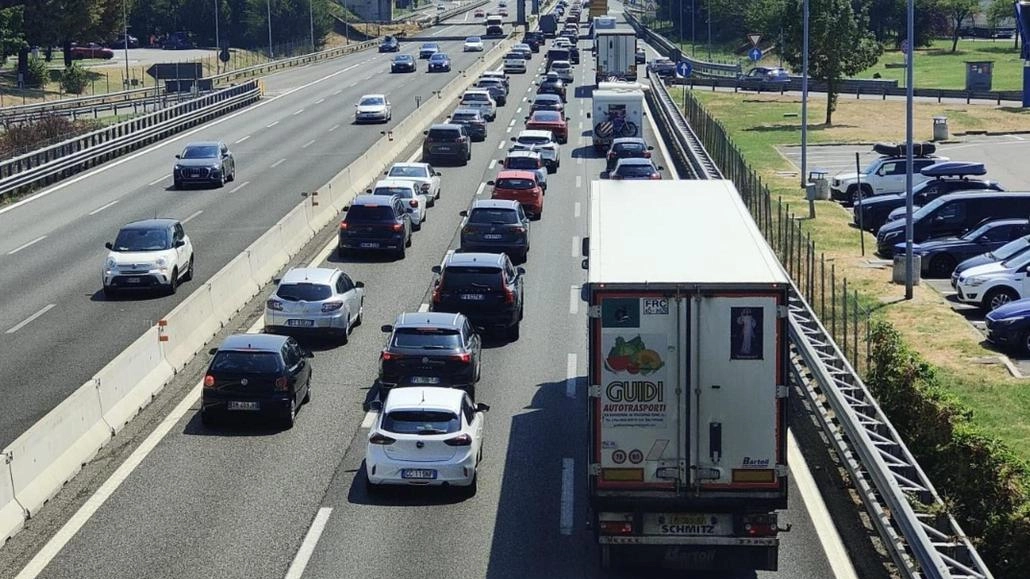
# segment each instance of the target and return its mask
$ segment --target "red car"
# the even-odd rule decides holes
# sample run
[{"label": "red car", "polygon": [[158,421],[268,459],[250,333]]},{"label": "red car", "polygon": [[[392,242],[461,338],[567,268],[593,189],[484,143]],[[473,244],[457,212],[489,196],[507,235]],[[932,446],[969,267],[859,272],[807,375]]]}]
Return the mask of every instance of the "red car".
[{"label": "red car", "polygon": [[484,10],[482,9],[476,9],[474,13],[474,17],[479,18],[484,18],[486,14]]},{"label": "red car", "polygon": [[526,130],[547,130],[553,133],[556,141],[560,144],[567,143],[568,137],[568,126],[567,119],[562,112],[546,110],[536,110],[527,119]]},{"label": "red car", "polygon": [[543,192],[533,172],[521,170],[504,170],[499,172],[495,181],[488,181],[488,185],[493,186],[492,199],[513,200],[519,202],[525,212],[535,219],[541,219],[543,208]]},{"label": "red car", "polygon": [[70,55],[73,60],[84,59],[112,59],[114,56],[114,51],[108,48],[102,46],[96,43],[90,43],[85,45],[81,45],[73,44],[70,49]]}]

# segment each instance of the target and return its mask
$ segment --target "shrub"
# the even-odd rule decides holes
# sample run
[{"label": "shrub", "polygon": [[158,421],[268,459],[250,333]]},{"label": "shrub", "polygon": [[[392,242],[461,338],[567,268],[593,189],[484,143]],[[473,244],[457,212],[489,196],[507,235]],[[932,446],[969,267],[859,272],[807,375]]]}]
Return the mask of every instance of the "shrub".
[{"label": "shrub", "polygon": [[81,94],[85,89],[88,80],[86,70],[77,64],[73,62],[71,66],[67,67],[63,72],[61,78],[61,85],[64,91],[70,94]]},{"label": "shrub", "polygon": [[29,58],[28,63],[26,76],[24,80],[26,86],[35,88],[44,87],[48,80],[49,70],[47,62],[42,58],[33,56]]},{"label": "shrub", "polygon": [[21,154],[95,130],[101,127],[101,122],[93,120],[79,120],[73,121],[65,117],[54,115],[47,115],[29,122],[8,125],[0,135],[0,157],[5,159]]}]

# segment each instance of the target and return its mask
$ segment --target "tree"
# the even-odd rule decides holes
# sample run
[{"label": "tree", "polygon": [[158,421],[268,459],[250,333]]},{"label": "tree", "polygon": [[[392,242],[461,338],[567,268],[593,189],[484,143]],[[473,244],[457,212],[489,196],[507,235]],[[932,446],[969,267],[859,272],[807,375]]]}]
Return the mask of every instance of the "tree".
[{"label": "tree", "polygon": [[[809,53],[809,74],[811,78],[825,82],[827,89],[827,105],[825,121],[826,126],[832,125],[832,114],[836,108],[839,82],[844,78],[855,74],[875,64],[883,49],[868,29],[864,12],[855,13],[850,0],[810,0]],[[803,33],[801,0],[795,0],[787,4],[783,20],[785,44],[784,60],[800,71],[802,63]]]},{"label": "tree", "polygon": [[976,14],[979,10],[979,0],[940,0],[940,8],[946,13],[953,23],[952,36],[952,53],[956,52],[962,23],[968,18]]},{"label": "tree", "polygon": [[22,49],[27,47],[23,32],[23,20],[24,6],[12,6],[14,7],[0,9],[0,61],[6,63],[8,56],[19,53]]}]

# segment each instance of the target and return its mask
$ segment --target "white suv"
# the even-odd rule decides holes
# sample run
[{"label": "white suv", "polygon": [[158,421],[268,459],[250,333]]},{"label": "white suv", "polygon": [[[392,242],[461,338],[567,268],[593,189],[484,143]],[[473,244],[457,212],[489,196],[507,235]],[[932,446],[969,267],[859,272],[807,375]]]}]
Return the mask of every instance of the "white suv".
[{"label": "white suv", "polygon": [[533,151],[540,154],[549,173],[556,173],[560,165],[560,148],[558,143],[554,140],[553,133],[547,130],[522,130],[518,136],[511,139],[514,143],[508,151]]},{"label": "white suv", "polygon": [[1018,254],[1007,260],[976,266],[963,271],[959,276],[956,285],[958,292],[958,299],[962,302],[976,305],[987,311],[991,311],[1005,304],[1030,295],[1030,279],[1027,274],[1030,269],[1030,251]]},{"label": "white suv", "polygon": [[[859,199],[859,184],[862,198],[904,192],[906,177],[906,165],[905,146],[878,142],[873,148],[880,156],[861,170],[861,183],[859,183],[859,174],[854,172],[840,173],[833,177],[830,184],[832,198],[847,204],[852,204]],[[932,143],[917,143],[914,152],[920,153],[913,157],[913,186],[934,178],[921,174],[922,170],[934,164],[950,160],[948,158],[934,155],[936,148]]]},{"label": "white suv", "polygon": [[171,294],[175,293],[179,282],[192,280],[194,269],[194,253],[192,244],[181,223],[174,219],[149,219],[128,224],[122,227],[113,243],[109,242],[105,244],[109,251],[102,270],[103,292],[109,297],[122,290],[148,289],[161,288]]},{"label": "white suv", "polygon": [[467,90],[460,99],[460,105],[463,107],[479,109],[488,121],[493,121],[496,117],[496,103],[487,90]]}]

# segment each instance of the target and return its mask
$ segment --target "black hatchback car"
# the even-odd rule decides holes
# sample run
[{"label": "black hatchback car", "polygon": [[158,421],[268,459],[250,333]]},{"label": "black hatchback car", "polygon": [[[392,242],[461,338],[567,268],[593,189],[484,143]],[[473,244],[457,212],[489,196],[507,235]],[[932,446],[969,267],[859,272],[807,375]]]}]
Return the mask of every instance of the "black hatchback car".
[{"label": "black hatchback car", "polygon": [[393,59],[391,63],[391,73],[404,72],[416,72],[416,67],[417,67],[415,59],[411,55],[405,54],[398,54]]},{"label": "black hatchback car", "polygon": [[378,383],[382,389],[409,386],[446,386],[464,389],[474,398],[474,388],[480,377],[481,359],[481,341],[466,317],[460,314],[424,312],[420,313],[403,313],[397,317],[394,324],[381,326],[382,332],[390,334],[380,356]]},{"label": "black hatchback car", "polygon": [[530,220],[523,210],[520,203],[514,200],[502,200],[484,199],[475,201],[470,209],[459,212],[465,218],[460,229],[460,250],[464,252],[505,252],[514,263],[525,263],[530,247],[529,238]]},{"label": "black hatchback car", "polygon": [[378,50],[380,53],[393,52],[398,52],[400,49],[399,41],[395,37],[391,36],[386,36],[383,40],[379,46]]},{"label": "black hatchback car", "polygon": [[434,124],[428,130],[424,131],[425,137],[422,150],[422,162],[433,163],[441,159],[449,159],[465,166],[471,158],[471,140],[464,126],[459,124]]},{"label": "black hatchback car", "polygon": [[503,330],[510,340],[518,340],[524,304],[524,269],[514,267],[510,258],[506,254],[480,253],[460,253],[448,252],[441,266],[433,266],[432,271],[438,275],[434,281],[430,311],[461,313],[467,317],[475,328],[485,330]]},{"label": "black hatchback car", "polygon": [[[938,178],[920,183],[913,187],[913,205],[922,206],[943,195],[963,191],[974,191],[995,192],[1004,190],[997,182],[989,180],[964,178]],[[865,198],[853,205],[853,224],[875,233],[888,219],[893,210],[906,206],[906,194],[889,194]]]},{"label": "black hatchback car", "polygon": [[606,171],[612,171],[620,159],[635,158],[650,158],[653,147],[648,145],[644,139],[637,137],[621,137],[613,140],[612,144],[606,156]]},{"label": "black hatchback car", "polygon": [[450,123],[463,125],[468,133],[471,139],[475,141],[484,141],[487,137],[488,131],[487,122],[479,109],[469,108],[459,108],[454,111],[448,121]]},{"label": "black hatchback car", "polygon": [[266,334],[236,334],[225,339],[219,347],[210,351],[213,356],[203,381],[201,419],[205,425],[211,425],[219,418],[231,415],[252,415],[271,416],[278,419],[285,428],[293,427],[298,407],[310,400],[311,363],[307,360],[313,356],[292,337]]},{"label": "black hatchback car", "polygon": [[395,253],[402,259],[405,255],[405,249],[411,245],[412,221],[403,200],[397,196],[367,195],[360,195],[352,201],[339,227],[337,254],[342,258],[350,251],[375,252],[386,251]]}]

